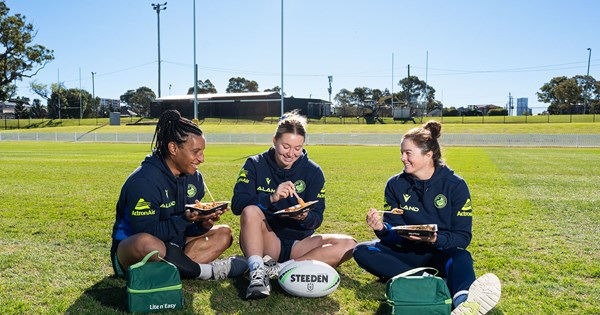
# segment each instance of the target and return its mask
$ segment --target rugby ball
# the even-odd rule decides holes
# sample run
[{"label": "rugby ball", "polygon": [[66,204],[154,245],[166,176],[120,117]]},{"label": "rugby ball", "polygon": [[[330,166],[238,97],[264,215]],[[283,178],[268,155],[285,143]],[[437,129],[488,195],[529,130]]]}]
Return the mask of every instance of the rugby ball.
[{"label": "rugby ball", "polygon": [[340,277],[336,270],[328,264],[315,260],[304,260],[290,263],[280,270],[278,277],[278,284],[288,293],[295,296],[306,297],[320,297],[325,296],[333,292],[338,286],[340,282]]}]

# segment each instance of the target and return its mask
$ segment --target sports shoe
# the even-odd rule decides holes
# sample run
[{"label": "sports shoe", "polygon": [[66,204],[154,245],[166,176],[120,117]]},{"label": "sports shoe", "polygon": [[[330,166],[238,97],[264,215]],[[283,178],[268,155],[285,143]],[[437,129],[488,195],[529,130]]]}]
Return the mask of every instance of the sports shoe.
[{"label": "sports shoe", "polygon": [[272,279],[277,278],[280,270],[281,270],[281,265],[276,261],[268,255],[263,256],[263,263],[265,268],[265,272],[268,277]]},{"label": "sports shoe", "polygon": [[248,266],[246,259],[244,257],[236,255],[223,259],[216,260],[210,263],[212,266],[212,279],[217,280],[221,280],[227,278],[231,278],[239,276],[243,274],[247,270]]},{"label": "sports shoe", "polygon": [[459,305],[452,311],[451,315],[480,315],[487,314],[499,301],[501,293],[501,285],[500,281],[496,275],[489,273],[480,277],[473,282],[469,288],[467,300]]},{"label": "sports shoe", "polygon": [[250,272],[250,283],[247,289],[246,299],[255,299],[262,298],[266,297],[270,295],[270,279],[265,275],[266,271],[264,267],[259,267]]}]

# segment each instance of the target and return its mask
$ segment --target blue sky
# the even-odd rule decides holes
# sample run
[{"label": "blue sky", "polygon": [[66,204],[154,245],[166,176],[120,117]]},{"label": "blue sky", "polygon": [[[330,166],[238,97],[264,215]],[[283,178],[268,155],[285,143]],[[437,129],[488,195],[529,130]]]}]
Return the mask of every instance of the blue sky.
[{"label": "blue sky", "polygon": [[[526,97],[536,113],[548,106],[537,101],[536,92],[554,76],[586,75],[588,62],[588,48],[592,48],[590,74],[600,80],[600,40],[597,17],[600,13],[600,2],[539,0],[476,1],[334,0],[285,0],[283,13],[284,91],[287,96],[328,99],[328,76],[333,76],[333,98],[340,89],[360,87],[401,90],[395,83],[406,76],[409,63],[411,73],[428,82],[436,91],[435,97],[447,107],[480,104],[506,105],[509,93],[515,98]],[[55,59],[33,78],[19,82],[19,95],[35,98],[27,86],[33,79],[46,84],[62,81],[67,88],[82,88],[92,92],[92,72],[96,72],[94,86],[96,96],[116,99],[128,90],[147,85],[158,94],[157,14],[150,5],[159,1],[128,0],[78,1],[57,0],[47,1],[5,0],[11,14],[22,13],[38,32],[34,42],[54,50]],[[224,94],[229,78],[238,76],[257,81],[261,90],[281,85],[281,0],[222,0],[218,1],[196,0],[196,58],[199,69],[198,79],[211,79],[219,92]],[[160,14],[161,48],[161,96],[184,94],[193,86],[193,0],[171,0]]]}]

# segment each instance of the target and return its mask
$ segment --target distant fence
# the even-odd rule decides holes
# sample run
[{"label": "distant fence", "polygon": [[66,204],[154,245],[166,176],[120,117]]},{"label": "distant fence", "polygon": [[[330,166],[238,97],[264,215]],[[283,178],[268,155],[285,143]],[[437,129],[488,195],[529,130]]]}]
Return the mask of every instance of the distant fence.
[{"label": "distant fence", "polygon": [[[440,139],[441,145],[454,146],[496,146],[551,147],[600,147],[600,135],[590,134],[464,134],[444,134]],[[149,133],[38,133],[3,132],[0,135],[0,141],[27,141],[50,142],[98,142],[121,143],[148,143],[152,141],[153,134]],[[307,144],[312,145],[367,145],[400,146],[401,134],[312,134],[307,137]],[[229,144],[263,144],[267,145],[272,143],[272,134],[209,134],[205,136],[209,143]]]},{"label": "distant fence", "polygon": [[[556,123],[600,123],[600,114],[565,114],[563,115],[545,115],[523,116],[456,116],[414,117],[414,123],[420,124],[425,121],[432,120],[437,120],[445,124],[517,124]],[[11,119],[5,118],[0,120],[0,129],[8,130],[37,128],[47,126],[100,126],[109,124],[109,118],[64,119]],[[395,120],[390,117],[381,117],[368,119],[362,116],[325,116],[320,119],[309,119],[309,124],[365,124],[372,123],[395,124],[413,123],[413,119]],[[238,118],[228,119],[212,118],[200,119],[200,124],[276,124],[278,121],[278,117],[267,117],[260,121],[249,120],[246,116]],[[127,117],[120,120],[120,124],[136,124],[140,118]],[[144,118],[141,124],[149,124],[156,123],[157,119],[148,119]]]}]

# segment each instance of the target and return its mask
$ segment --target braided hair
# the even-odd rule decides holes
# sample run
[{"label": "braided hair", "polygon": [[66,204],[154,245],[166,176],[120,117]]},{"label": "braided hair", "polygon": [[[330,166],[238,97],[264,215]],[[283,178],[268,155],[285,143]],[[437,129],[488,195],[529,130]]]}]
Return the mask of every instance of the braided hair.
[{"label": "braided hair", "polygon": [[441,150],[438,140],[441,134],[442,125],[438,122],[433,120],[422,125],[422,127],[414,128],[406,132],[402,138],[402,142],[406,139],[412,140],[417,147],[421,149],[422,155],[432,151],[432,158],[435,166],[444,166],[445,164],[442,159]]},{"label": "braided hair", "polygon": [[169,153],[168,144],[173,141],[179,148],[187,141],[189,134],[201,136],[204,134],[197,124],[186,118],[181,116],[177,110],[167,110],[161,114],[158,121],[151,145],[153,152],[154,152],[164,159],[164,158],[168,157]]}]

